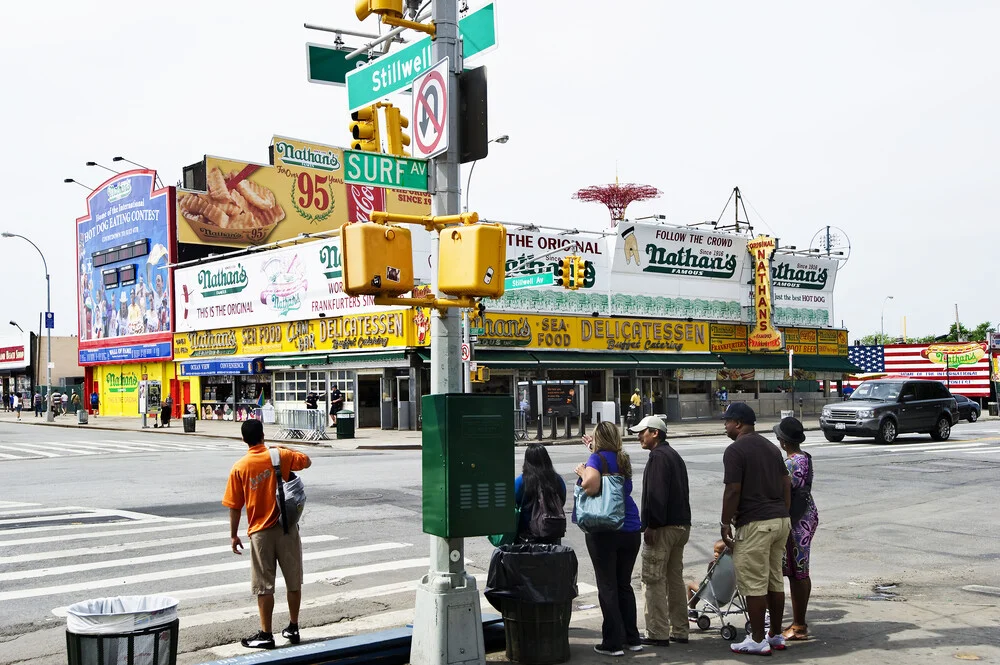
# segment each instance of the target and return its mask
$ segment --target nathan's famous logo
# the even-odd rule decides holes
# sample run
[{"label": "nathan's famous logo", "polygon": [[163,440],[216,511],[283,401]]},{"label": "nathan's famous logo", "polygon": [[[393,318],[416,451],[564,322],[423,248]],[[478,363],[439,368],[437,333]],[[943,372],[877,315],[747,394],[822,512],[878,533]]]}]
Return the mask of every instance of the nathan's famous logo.
[{"label": "nathan's famous logo", "polygon": [[105,380],[108,386],[109,393],[127,393],[136,391],[139,383],[138,377],[134,373],[124,374],[117,374],[109,373],[105,375]]},{"label": "nathan's famous logo", "polygon": [[783,347],[781,333],[774,329],[772,319],[772,307],[771,261],[778,242],[770,236],[759,235],[746,243],[747,251],[751,254],[754,268],[754,281],[752,299],[756,317],[756,325],[748,337],[748,349],[752,351],[757,350],[779,350]]},{"label": "nathan's famous logo", "polygon": [[285,256],[271,259],[264,263],[262,270],[267,280],[268,284],[260,295],[261,302],[274,311],[283,316],[302,307],[303,295],[307,288],[304,265],[297,253],[289,257]]},{"label": "nathan's famous logo", "polygon": [[789,288],[798,288],[814,290],[823,290],[826,286],[829,274],[828,268],[820,268],[814,265],[779,262],[771,267],[771,279],[774,287]]},{"label": "nathan's famous logo", "polygon": [[248,285],[248,278],[245,268],[239,263],[234,266],[224,266],[214,270],[208,269],[200,270],[198,274],[198,283],[203,297],[210,297],[242,292]]},{"label": "nathan's famous logo", "polygon": [[[729,279],[733,277],[739,265],[739,258],[729,250],[733,247],[733,239],[724,237],[692,233],[666,229],[655,229],[655,240],[671,243],[668,247],[652,242],[647,243],[644,248],[647,264],[641,269],[645,272],[700,277]],[[643,261],[639,251],[638,241],[634,232],[636,227],[629,227],[622,232],[622,248],[627,264],[634,262],[636,266],[642,266]]]},{"label": "nathan's famous logo", "polygon": [[481,346],[529,346],[532,341],[532,329],[529,319],[525,317],[509,318],[477,317],[470,323],[470,327],[483,327],[483,335],[480,335],[477,344]]},{"label": "nathan's famous logo", "polygon": [[960,344],[932,344],[920,352],[922,356],[935,364],[944,365],[949,368],[955,368],[965,365],[974,365],[986,356],[985,344],[977,342]]},{"label": "nathan's famous logo", "polygon": [[237,339],[236,330],[231,329],[219,331],[212,331],[189,333],[187,337],[187,346],[190,357],[196,357],[226,355],[235,355],[237,351]]},{"label": "nathan's famous logo", "polygon": [[342,277],[342,257],[339,246],[335,244],[326,245],[319,250],[319,260],[323,265],[324,275],[329,279],[337,279]]},{"label": "nathan's famous logo", "polygon": [[106,188],[109,204],[126,198],[130,196],[132,192],[132,185],[130,179],[126,179],[111,185]]},{"label": "nathan's famous logo", "polygon": [[300,148],[282,140],[274,142],[274,150],[283,163],[326,171],[340,171],[343,166],[334,150],[317,150],[307,147]]}]

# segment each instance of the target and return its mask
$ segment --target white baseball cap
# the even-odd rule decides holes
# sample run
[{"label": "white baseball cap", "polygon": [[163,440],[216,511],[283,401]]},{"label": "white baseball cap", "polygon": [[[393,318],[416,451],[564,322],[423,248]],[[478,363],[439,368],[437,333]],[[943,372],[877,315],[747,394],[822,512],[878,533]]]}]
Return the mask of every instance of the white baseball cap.
[{"label": "white baseball cap", "polygon": [[630,433],[636,434],[646,429],[655,429],[667,433],[667,428],[666,423],[660,418],[656,416],[646,416],[639,421],[635,426],[629,428]]}]

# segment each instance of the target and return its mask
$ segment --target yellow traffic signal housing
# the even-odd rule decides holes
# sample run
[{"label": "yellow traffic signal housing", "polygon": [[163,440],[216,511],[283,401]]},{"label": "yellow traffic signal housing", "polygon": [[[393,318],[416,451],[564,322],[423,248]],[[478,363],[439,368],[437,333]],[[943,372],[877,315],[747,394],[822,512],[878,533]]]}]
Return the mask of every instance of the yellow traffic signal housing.
[{"label": "yellow traffic signal housing", "polygon": [[572,268],[572,282],[570,288],[575,290],[584,287],[585,267],[586,263],[581,256],[571,256]]},{"label": "yellow traffic signal housing", "polygon": [[474,383],[484,383],[490,381],[490,371],[488,367],[480,366],[474,371],[470,371],[470,381]]},{"label": "yellow traffic signal housing", "polygon": [[584,263],[581,257],[570,255],[559,259],[558,263],[554,270],[553,285],[573,290],[579,289],[582,284],[583,270]]},{"label": "yellow traffic signal housing", "polygon": [[385,120],[388,148],[388,154],[403,155],[407,154],[406,147],[410,145],[411,140],[409,136],[402,131],[409,126],[409,121],[406,117],[401,115],[400,109],[388,104],[385,110],[386,116]]},{"label": "yellow traffic signal housing", "polygon": [[364,20],[373,13],[383,16],[388,16],[396,18],[402,18],[403,12],[403,0],[358,0],[356,4],[356,14],[359,20]]},{"label": "yellow traffic signal housing", "polygon": [[343,256],[343,276],[344,290],[349,296],[372,295],[397,296],[412,291],[414,284],[411,231],[406,227],[364,222],[344,224],[341,229],[341,236]]},{"label": "yellow traffic signal housing", "polygon": [[442,293],[457,296],[500,298],[504,292],[506,249],[506,230],[501,224],[473,224],[445,228],[440,231],[438,278],[438,288]]},{"label": "yellow traffic signal housing", "polygon": [[351,144],[352,149],[373,152],[381,152],[381,141],[377,106],[373,105],[353,112],[351,116],[353,122],[348,126],[354,140]]}]

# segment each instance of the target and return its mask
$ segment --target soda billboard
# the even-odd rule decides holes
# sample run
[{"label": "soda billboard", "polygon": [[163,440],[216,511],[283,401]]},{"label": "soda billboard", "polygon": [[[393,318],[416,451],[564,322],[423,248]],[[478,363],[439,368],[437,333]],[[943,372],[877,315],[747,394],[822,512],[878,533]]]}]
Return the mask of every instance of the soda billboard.
[{"label": "soda billboard", "polygon": [[116,175],[91,192],[87,199],[87,214],[77,220],[79,364],[91,364],[170,359],[173,327],[172,306],[172,287],[168,267],[174,260],[174,241],[172,230],[174,187],[155,188],[155,171],[135,170]]}]

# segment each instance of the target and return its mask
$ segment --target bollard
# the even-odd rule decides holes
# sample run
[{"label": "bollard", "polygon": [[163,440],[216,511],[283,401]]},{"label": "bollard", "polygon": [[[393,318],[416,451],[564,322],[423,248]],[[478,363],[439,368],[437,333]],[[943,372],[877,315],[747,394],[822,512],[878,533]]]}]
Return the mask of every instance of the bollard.
[{"label": "bollard", "polygon": [[543,415],[538,413],[537,422],[537,433],[536,440],[540,441],[544,438],[543,431]]},{"label": "bollard", "polygon": [[566,431],[565,438],[569,440],[572,436],[572,425],[571,427],[572,422],[571,417],[567,415],[566,418]]},{"label": "bollard", "polygon": [[[582,438],[586,433],[586,422],[582,410],[579,417],[579,434]],[[600,421],[600,412],[598,412],[598,417]]]},{"label": "bollard", "polygon": [[557,425],[557,417],[553,414],[550,418],[551,423],[552,427],[551,434],[551,439],[555,440],[558,438]]}]

